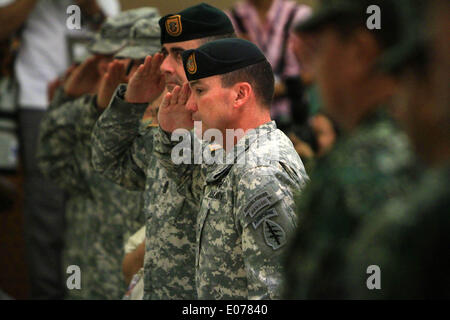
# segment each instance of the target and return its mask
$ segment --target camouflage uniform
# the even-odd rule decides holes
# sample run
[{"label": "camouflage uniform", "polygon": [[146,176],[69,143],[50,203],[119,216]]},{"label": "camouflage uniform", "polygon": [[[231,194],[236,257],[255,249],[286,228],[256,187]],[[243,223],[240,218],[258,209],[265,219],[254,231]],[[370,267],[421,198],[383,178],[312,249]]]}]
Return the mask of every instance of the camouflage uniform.
[{"label": "camouflage uniform", "polygon": [[[449,298],[450,279],[448,272],[450,265],[448,257],[450,238],[450,217],[449,213],[450,199],[450,165],[446,167],[431,169],[426,173],[420,183],[406,199],[394,200],[387,204],[380,214],[364,219],[364,223],[349,250],[347,254],[346,283],[350,298],[369,299],[436,299]],[[366,274],[366,268],[371,265],[376,265],[380,267],[381,290],[368,290],[366,283],[367,279],[370,275]]]},{"label": "camouflage uniform", "polygon": [[348,296],[344,286],[343,263],[348,247],[352,242],[363,218],[374,214],[390,199],[404,196],[414,185],[413,183],[420,171],[415,166],[406,136],[400,132],[381,109],[366,118],[352,134],[342,138],[328,155],[318,161],[311,178],[311,182],[301,195],[296,198],[297,210],[299,217],[299,228],[290,249],[286,263],[286,298],[292,299],[343,298]]},{"label": "camouflage uniform", "polygon": [[[195,241],[194,227],[196,213],[185,200],[178,191],[178,186],[170,180],[153,155],[153,137],[158,125],[149,119],[145,126],[140,122],[148,104],[135,105],[127,103],[123,100],[126,85],[120,85],[108,108],[95,125],[92,136],[93,165],[101,174],[127,189],[144,191],[144,210],[146,230],[144,265],[144,299],[195,299],[194,267],[195,255],[194,247]],[[160,50],[160,30],[156,20],[145,19],[137,22],[132,29],[129,45],[117,53],[115,57],[141,59]]]},{"label": "camouflage uniform", "polygon": [[196,225],[196,284],[199,299],[275,299],[280,297],[281,259],[285,245],[295,228],[293,193],[301,189],[308,178],[301,161],[288,138],[280,131],[272,120],[246,134],[234,147],[233,152],[225,154],[222,149],[223,164],[211,165],[174,165],[171,159],[171,151],[174,145],[163,131],[159,130],[155,138],[155,151],[161,162],[171,172],[177,172],[179,177],[177,182],[191,202],[200,204]]},{"label": "camouflage uniform", "polygon": [[195,229],[196,207],[186,202],[184,197],[179,191],[179,186],[169,179],[166,172],[153,155],[153,138],[157,128],[149,127],[143,135],[139,135],[139,122],[148,104],[129,104],[122,99],[126,87],[122,85],[118,89],[110,105],[97,122],[94,128],[92,136],[92,159],[94,167],[105,176],[128,189],[144,191],[144,210],[146,221],[146,249],[144,263],[144,299],[195,299],[194,265],[195,261]]},{"label": "camouflage uniform", "polygon": [[[42,172],[69,192],[66,208],[66,245],[64,257],[64,267],[77,264],[81,270],[81,291],[69,290],[69,298],[96,299],[120,299],[126,287],[122,274],[123,242],[140,227],[144,221],[142,213],[142,197],[140,192],[129,192],[112,183],[98,174],[92,169],[90,140],[92,128],[101,112],[96,107],[96,96],[86,95],[72,101],[59,89],[41,125],[40,140],[38,155]],[[155,16],[155,8],[142,8],[128,11],[106,21],[91,48],[91,52],[103,54],[112,54],[125,45],[124,35],[128,36],[131,28],[138,19]]]},{"label": "camouflage uniform", "polygon": [[76,296],[83,298],[105,299],[120,298],[125,288],[121,270],[124,238],[135,232],[142,224],[144,220],[141,212],[141,194],[137,192],[127,192],[94,172],[91,166],[90,147],[91,130],[100,113],[95,107],[95,96],[84,96],[48,112],[42,123],[41,130],[40,145],[38,153],[41,170],[51,179],[55,181],[69,193],[69,198],[66,210],[67,220],[67,247],[65,261],[67,265],[75,264],[80,266],[82,273],[82,288],[81,296],[74,292]]}]

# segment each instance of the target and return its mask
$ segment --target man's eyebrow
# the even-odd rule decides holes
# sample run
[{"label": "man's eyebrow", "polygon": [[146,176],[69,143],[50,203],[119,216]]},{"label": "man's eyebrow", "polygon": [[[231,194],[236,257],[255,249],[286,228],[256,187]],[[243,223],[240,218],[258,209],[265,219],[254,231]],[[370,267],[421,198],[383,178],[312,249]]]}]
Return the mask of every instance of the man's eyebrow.
[{"label": "man's eyebrow", "polygon": [[170,51],[173,53],[177,53],[185,51],[185,49],[180,47],[174,47],[170,48]]},{"label": "man's eyebrow", "polygon": [[200,84],[199,80],[193,80],[189,82],[190,87],[192,87]]}]

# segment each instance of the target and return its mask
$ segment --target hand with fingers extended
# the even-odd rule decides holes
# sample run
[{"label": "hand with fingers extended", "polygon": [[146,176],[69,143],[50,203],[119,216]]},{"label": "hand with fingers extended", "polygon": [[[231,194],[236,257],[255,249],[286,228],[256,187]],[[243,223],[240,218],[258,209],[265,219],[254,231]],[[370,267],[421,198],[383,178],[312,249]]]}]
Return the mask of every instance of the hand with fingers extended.
[{"label": "hand with fingers extended", "polygon": [[68,95],[74,97],[78,97],[82,95],[90,93],[94,93],[100,79],[100,76],[97,68],[97,64],[100,57],[94,56],[87,59],[79,66],[74,69],[70,74],[64,84],[64,92]]},{"label": "hand with fingers extended", "polygon": [[115,60],[108,65],[108,69],[102,78],[100,84],[97,97],[97,107],[102,110],[106,109],[118,85],[122,83],[126,82],[126,75],[125,66],[122,61]]},{"label": "hand with fingers extended", "polygon": [[188,82],[181,88],[178,86],[176,86],[171,93],[167,92],[159,108],[158,115],[158,121],[161,129],[167,132],[172,132],[177,129],[181,128],[191,130],[193,127],[192,112],[186,109],[186,104],[191,93]]},{"label": "hand with fingers extended", "polygon": [[125,101],[132,103],[149,103],[156,99],[160,95],[164,88],[164,76],[161,74],[160,67],[164,57],[161,53],[156,53],[155,55],[146,57],[144,64],[140,65],[138,69],[130,79],[125,96]]}]

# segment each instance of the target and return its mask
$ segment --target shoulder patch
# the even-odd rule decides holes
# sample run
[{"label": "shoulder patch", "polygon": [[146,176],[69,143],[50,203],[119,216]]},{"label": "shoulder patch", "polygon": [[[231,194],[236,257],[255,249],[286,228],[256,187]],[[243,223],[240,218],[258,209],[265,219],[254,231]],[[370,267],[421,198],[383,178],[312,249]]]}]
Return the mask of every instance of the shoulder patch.
[{"label": "shoulder patch", "polygon": [[257,215],[255,219],[252,223],[253,228],[256,229],[260,226],[263,221],[269,218],[278,216],[278,215],[277,211],[273,208],[268,210],[267,210]]},{"label": "shoulder patch", "polygon": [[272,247],[273,250],[276,250],[283,246],[286,242],[286,236],[285,232],[281,226],[269,219],[264,219],[264,223],[263,232],[265,241],[268,246]]},{"label": "shoulder patch", "polygon": [[250,199],[248,204],[245,206],[244,211],[244,216],[250,215],[250,217],[253,217],[259,212],[263,209],[268,207],[272,205],[278,201],[279,200],[275,195],[274,193],[269,191],[270,190],[264,190],[256,195]]}]

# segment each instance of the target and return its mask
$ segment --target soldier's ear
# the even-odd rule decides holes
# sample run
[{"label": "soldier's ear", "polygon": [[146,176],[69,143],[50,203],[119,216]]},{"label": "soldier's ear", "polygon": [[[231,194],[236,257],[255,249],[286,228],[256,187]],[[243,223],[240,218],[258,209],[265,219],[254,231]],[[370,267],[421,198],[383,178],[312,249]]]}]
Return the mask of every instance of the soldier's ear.
[{"label": "soldier's ear", "polygon": [[250,84],[246,82],[238,82],[233,86],[234,96],[233,104],[233,108],[239,108],[246,104],[249,100],[253,92],[252,88]]}]

